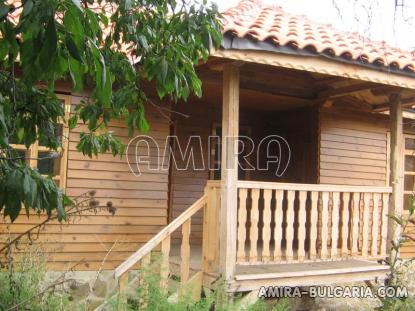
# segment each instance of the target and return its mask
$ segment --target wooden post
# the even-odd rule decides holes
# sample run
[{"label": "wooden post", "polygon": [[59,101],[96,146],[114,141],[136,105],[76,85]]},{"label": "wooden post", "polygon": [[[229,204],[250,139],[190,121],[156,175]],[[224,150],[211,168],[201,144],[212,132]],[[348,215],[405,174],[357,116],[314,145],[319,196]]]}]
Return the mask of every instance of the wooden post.
[{"label": "wooden post", "polygon": [[239,68],[233,65],[225,65],[223,72],[223,101],[222,124],[221,186],[220,237],[220,270],[226,281],[230,281],[234,274],[236,259],[237,214],[237,186],[238,164],[238,143],[237,138],[239,134]]},{"label": "wooden post", "polygon": [[[390,94],[390,153],[390,181],[392,189],[392,194],[389,209],[389,215],[394,215],[399,217],[401,214],[403,209],[404,179],[404,174],[403,139],[403,119],[400,94]],[[396,241],[400,234],[400,228],[391,220],[389,220],[388,241]]]},{"label": "wooden post", "polygon": [[218,246],[219,246],[218,227],[219,226],[217,213],[219,200],[219,188],[215,186],[210,185],[209,180],[204,192],[207,196],[207,202],[204,208],[203,225],[203,241],[202,246],[203,250],[203,272],[208,273],[216,272],[217,268]]}]

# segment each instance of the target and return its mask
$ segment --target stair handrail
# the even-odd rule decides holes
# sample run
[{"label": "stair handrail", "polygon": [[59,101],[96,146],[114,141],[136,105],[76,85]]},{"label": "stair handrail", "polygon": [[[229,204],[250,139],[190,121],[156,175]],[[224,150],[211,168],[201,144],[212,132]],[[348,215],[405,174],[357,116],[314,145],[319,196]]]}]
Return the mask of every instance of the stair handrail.
[{"label": "stair handrail", "polygon": [[144,257],[148,254],[167,237],[170,235],[204,206],[206,205],[207,201],[207,195],[205,194],[187,209],[169,224],[165,227],[157,234],[147,242],[127,259],[116,268],[114,272],[115,278],[119,278]]}]

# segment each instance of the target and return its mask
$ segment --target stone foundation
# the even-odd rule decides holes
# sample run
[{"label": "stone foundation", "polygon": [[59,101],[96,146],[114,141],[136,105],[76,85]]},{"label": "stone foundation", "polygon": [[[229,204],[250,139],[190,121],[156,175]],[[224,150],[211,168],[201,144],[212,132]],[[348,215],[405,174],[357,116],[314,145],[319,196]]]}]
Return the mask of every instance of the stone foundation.
[{"label": "stone foundation", "polygon": [[[118,285],[117,281],[113,278],[113,271],[102,271],[100,272],[88,271],[65,272],[65,279],[70,280],[65,283],[64,290],[70,295],[70,299],[76,307],[79,307],[83,310],[94,310],[101,305],[116,292]],[[50,284],[63,275],[63,272],[48,272],[45,281],[46,286]]]}]

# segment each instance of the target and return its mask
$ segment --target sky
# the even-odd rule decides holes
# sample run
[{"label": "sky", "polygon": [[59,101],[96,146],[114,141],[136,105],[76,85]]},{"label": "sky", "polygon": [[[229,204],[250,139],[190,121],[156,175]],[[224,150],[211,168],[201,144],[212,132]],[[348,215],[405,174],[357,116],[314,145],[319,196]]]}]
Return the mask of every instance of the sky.
[{"label": "sky", "polygon": [[[394,6],[395,0],[261,0],[265,3],[281,6],[285,11],[296,14],[305,14],[310,20],[322,23],[332,24],[336,28],[340,30],[357,32],[374,40],[385,41],[394,46],[411,51],[415,50],[415,0],[397,0],[400,3],[404,2],[404,7],[400,7],[395,11]],[[214,0],[221,12],[237,4],[239,0]]]}]

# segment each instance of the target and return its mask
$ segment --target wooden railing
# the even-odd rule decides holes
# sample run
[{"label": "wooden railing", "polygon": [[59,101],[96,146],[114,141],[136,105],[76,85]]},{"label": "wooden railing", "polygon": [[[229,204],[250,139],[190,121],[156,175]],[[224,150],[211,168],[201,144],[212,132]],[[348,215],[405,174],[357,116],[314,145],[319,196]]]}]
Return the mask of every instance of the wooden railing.
[{"label": "wooden railing", "polygon": [[180,255],[181,259],[180,264],[180,280],[181,284],[185,284],[189,281],[190,269],[190,240],[191,220],[192,216],[206,206],[207,196],[205,193],[204,195],[151,239],[125,261],[115,269],[115,278],[119,278],[120,290],[123,291],[126,283],[128,283],[128,271],[139,263],[143,266],[150,264],[151,253],[159,246],[161,246],[161,265],[159,273],[160,273],[160,287],[163,289],[167,289],[168,279],[170,272],[170,264],[169,260],[170,254],[171,239],[172,233],[181,227],[181,240]]},{"label": "wooden railing", "polygon": [[332,260],[348,258],[385,258],[387,251],[388,209],[391,187],[376,187],[310,184],[292,184],[242,181],[238,181],[238,220],[237,243],[237,264],[277,263],[311,261],[322,260]]},{"label": "wooden railing", "polygon": [[[114,274],[115,278],[119,280],[119,288],[120,292],[125,291],[128,284],[128,271],[139,265],[144,275],[145,270],[145,266],[150,264],[152,252],[157,252],[161,253],[161,261],[159,269],[154,269],[151,273],[159,273],[160,279],[160,286],[163,290],[167,290],[169,277],[172,272],[170,268],[170,250],[173,233],[181,227],[180,266],[179,278],[180,282],[180,288],[184,288],[186,291],[190,288],[193,293],[197,293],[193,296],[196,301],[198,295],[199,297],[202,284],[208,285],[215,280],[216,275],[214,273],[218,268],[219,248],[218,250],[219,240],[219,219],[220,193],[219,182],[215,181],[208,181],[204,195],[157,234],[119,266],[115,270]],[[190,245],[191,222],[192,217],[203,209],[203,231],[201,267],[192,277],[189,272],[195,268],[190,266],[191,244]],[[143,274],[138,283],[143,287],[146,287]],[[188,288],[184,287],[189,284]]]}]

